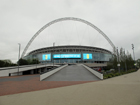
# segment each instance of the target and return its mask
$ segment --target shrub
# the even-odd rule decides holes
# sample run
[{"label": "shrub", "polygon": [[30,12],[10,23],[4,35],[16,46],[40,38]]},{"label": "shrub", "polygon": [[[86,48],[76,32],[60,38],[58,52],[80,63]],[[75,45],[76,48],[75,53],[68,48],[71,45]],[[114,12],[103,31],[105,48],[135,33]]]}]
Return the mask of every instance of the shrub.
[{"label": "shrub", "polygon": [[121,74],[117,73],[114,75],[118,76]]},{"label": "shrub", "polygon": [[111,78],[113,76],[109,75],[108,74],[108,78]]}]

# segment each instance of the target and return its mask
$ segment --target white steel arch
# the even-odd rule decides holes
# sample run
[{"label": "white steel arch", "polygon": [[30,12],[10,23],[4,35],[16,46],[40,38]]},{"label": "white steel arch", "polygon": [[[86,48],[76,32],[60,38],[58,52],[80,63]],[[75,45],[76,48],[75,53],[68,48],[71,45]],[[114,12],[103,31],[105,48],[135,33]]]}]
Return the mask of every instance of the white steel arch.
[{"label": "white steel arch", "polygon": [[60,18],[52,21],[50,22],[45,25],[35,33],[26,46],[22,54],[21,58],[23,58],[23,57],[25,54],[27,50],[35,38],[45,29],[51,25],[58,22],[63,21],[69,20],[78,21],[86,24],[90,26],[99,32],[109,43],[112,47],[115,53],[116,49],[115,46],[112,42],[107,36],[106,34],[93,24],[85,20],[79,18],[69,17],[63,17],[65,18]]}]

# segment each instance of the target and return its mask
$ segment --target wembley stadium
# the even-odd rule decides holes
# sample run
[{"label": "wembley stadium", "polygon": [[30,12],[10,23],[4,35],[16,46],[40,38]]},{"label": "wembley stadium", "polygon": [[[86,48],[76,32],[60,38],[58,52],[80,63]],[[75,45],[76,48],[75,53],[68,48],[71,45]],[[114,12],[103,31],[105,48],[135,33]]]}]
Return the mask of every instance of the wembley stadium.
[{"label": "wembley stadium", "polygon": [[[106,34],[93,24],[85,20],[79,18],[69,17],[63,17],[65,18],[60,18],[52,21],[46,24],[40,29],[35,33],[26,46],[21,56],[21,58],[26,59],[38,59],[40,63],[61,63],[59,64],[66,63],[105,63],[109,61],[112,58],[116,51],[116,48],[112,41],[110,40]],[[81,22],[82,24],[76,28],[77,27],[72,28],[69,32],[69,23],[68,26],[63,24],[58,24],[58,27],[52,27],[52,31],[50,26],[56,23],[63,23],[63,21],[74,21]],[[79,28],[82,27],[81,30],[79,30],[80,34],[75,30],[78,28]],[[59,27],[61,26],[66,26],[62,28],[62,31]],[[58,45],[52,46],[51,46],[53,42],[54,45],[54,43]],[[82,25],[83,23],[87,25],[83,27],[82,26]],[[66,27],[66,30],[65,30],[67,33],[64,32],[64,30]],[[109,47],[111,47],[111,49],[106,49]],[[39,39],[35,40],[37,36],[38,38]],[[59,29],[58,31],[53,29]],[[92,32],[94,28],[95,32]],[[47,30],[48,26],[49,28],[49,30]],[[30,50],[28,50],[29,46],[30,48]],[[74,25],[75,26],[76,26],[75,22]],[[84,32],[81,31],[84,30]],[[110,51],[112,50],[113,52]],[[87,28],[87,32],[86,30]],[[99,36],[99,40],[98,38]]]},{"label": "wembley stadium", "polygon": [[105,49],[96,47],[88,46],[69,45],[65,46],[54,46],[42,48],[34,50],[30,52],[25,56],[24,57],[23,59],[38,59],[40,63],[62,63],[60,64],[65,63],[105,63],[109,61],[112,57],[113,56],[112,52],[109,51]]}]

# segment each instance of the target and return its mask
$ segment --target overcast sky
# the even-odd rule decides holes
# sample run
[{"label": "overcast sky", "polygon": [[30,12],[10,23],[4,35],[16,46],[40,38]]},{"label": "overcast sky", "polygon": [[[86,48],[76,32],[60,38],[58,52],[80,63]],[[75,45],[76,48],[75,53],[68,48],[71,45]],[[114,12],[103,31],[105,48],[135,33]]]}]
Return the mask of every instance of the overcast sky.
[{"label": "overcast sky", "polygon": [[[71,17],[80,18],[89,21],[103,31],[110,39],[114,44],[118,48],[122,47],[129,51],[132,55],[132,48],[131,44],[133,43],[135,47],[135,53],[136,59],[140,58],[140,0],[0,0],[0,55],[0,59],[10,59],[14,62],[16,62],[18,58],[18,43],[21,43],[21,53],[33,35],[42,27],[49,22],[59,18],[66,17]],[[44,30],[44,35],[52,34],[48,37],[54,37],[57,45],[60,45],[57,43],[62,42],[61,37],[62,30],[66,31],[62,33],[69,35],[71,29],[77,33],[82,34],[85,32],[88,37],[88,29],[90,34],[92,33],[89,27],[85,25],[82,26],[80,22],[74,26],[75,23],[72,21],[69,22],[64,22],[60,24],[58,23],[50,28]],[[84,37],[82,36],[81,40],[83,40],[78,44],[86,45],[86,42],[83,41]],[[65,38],[70,40],[68,44],[73,44],[72,39],[68,36]],[[39,40],[41,37],[37,37],[32,46],[36,46],[35,41]],[[66,24],[71,24],[71,28],[69,27],[66,29]],[[97,35],[97,34],[93,28],[93,33],[96,33],[92,36]],[[48,40],[43,38],[43,31],[41,40]],[[92,40],[88,40],[88,42],[92,43]],[[50,44],[54,42],[49,40]],[[45,47],[40,44],[39,48],[40,47]],[[57,31],[59,33],[56,38]],[[71,37],[72,35],[76,36],[71,32]],[[103,36],[98,34],[101,38]],[[85,31],[82,32],[81,30],[87,30]],[[51,33],[55,33],[55,36]],[[77,27],[73,29],[72,27]],[[98,39],[96,42],[100,41]],[[61,29],[64,28],[65,26],[65,29]]]}]

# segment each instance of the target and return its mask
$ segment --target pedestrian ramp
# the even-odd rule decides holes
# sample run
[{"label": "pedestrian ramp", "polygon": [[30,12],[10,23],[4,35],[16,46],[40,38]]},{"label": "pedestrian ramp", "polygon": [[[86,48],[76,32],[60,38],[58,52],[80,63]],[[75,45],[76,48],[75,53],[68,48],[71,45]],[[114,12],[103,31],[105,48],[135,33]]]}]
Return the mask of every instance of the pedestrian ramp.
[{"label": "pedestrian ramp", "polygon": [[[75,65],[67,65],[61,66],[63,67],[58,70],[54,70],[54,71],[55,72],[50,75],[48,74],[50,73],[46,74],[50,76],[45,77],[47,78],[42,79],[44,80],[42,81],[95,81],[100,80],[102,79],[98,77],[100,76],[96,75],[99,73],[96,73],[95,70],[93,70],[94,69],[90,70],[88,69],[90,68],[82,64],[77,64]],[[94,72],[91,72],[92,70],[94,71]]]}]

